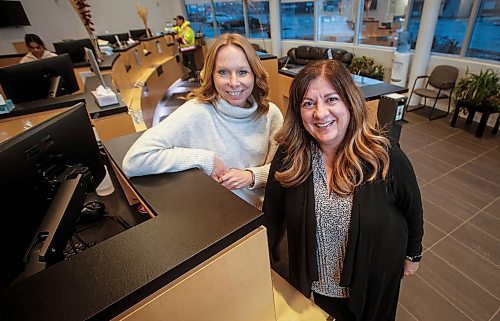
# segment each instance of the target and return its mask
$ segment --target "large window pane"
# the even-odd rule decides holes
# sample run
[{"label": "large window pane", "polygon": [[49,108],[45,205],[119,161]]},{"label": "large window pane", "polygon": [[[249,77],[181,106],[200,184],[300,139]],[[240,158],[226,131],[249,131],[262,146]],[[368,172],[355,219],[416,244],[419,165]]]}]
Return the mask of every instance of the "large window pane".
[{"label": "large window pane", "polygon": [[408,0],[383,1],[371,0],[365,0],[363,7],[363,19],[360,37],[358,41],[359,43],[372,45],[393,47],[397,47],[397,33],[402,30],[404,24],[406,8],[408,4]]},{"label": "large window pane", "polygon": [[[467,0],[443,0],[439,10],[439,14],[432,45],[432,51],[442,53],[459,54],[465,34],[473,3],[473,1]],[[423,4],[424,0],[415,0],[412,9],[409,26],[409,30],[411,34],[411,47],[414,49],[416,43],[419,25],[422,13]]]},{"label": "large window pane", "polygon": [[202,32],[205,36],[210,37],[214,37],[214,31],[211,19],[212,13],[209,0],[203,1],[194,1],[186,1],[187,19],[190,21],[192,29],[196,32]]},{"label": "large window pane", "polygon": [[250,2],[247,2],[248,6],[247,10],[248,14],[247,20],[249,25],[249,37],[254,38],[270,38],[270,28],[269,5],[269,1],[258,1],[254,0]]},{"label": "large window pane", "polygon": [[[243,14],[243,8],[242,1],[229,2],[223,1],[214,1],[214,5],[215,17],[217,25],[217,30],[218,34],[227,33],[237,33],[245,35],[245,30]],[[209,21],[212,22],[212,18],[210,16]]]},{"label": "large window pane", "polygon": [[314,1],[306,1],[294,2],[287,0],[282,0],[281,7],[281,17],[282,39],[293,39],[314,40]]},{"label": "large window pane", "polygon": [[467,54],[467,56],[485,59],[500,61],[500,26],[499,22],[500,10],[500,0],[483,0],[479,12],[475,25],[471,40]]},{"label": "large window pane", "polygon": [[318,39],[326,41],[348,42],[352,44],[354,33],[354,22],[356,19],[356,14],[353,10],[353,0],[319,0],[318,7],[319,11],[318,30]]}]

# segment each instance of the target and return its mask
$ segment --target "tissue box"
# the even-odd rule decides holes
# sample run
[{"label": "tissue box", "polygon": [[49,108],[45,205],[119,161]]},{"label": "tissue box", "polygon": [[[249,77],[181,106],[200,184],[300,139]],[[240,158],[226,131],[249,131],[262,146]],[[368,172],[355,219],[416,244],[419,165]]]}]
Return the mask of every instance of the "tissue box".
[{"label": "tissue box", "polygon": [[8,99],[4,101],[4,104],[0,104],[0,114],[10,113],[13,110],[14,106],[14,105],[11,100]]},{"label": "tissue box", "polygon": [[92,93],[97,103],[100,107],[116,104],[118,103],[118,98],[116,94],[109,88],[107,87],[103,89],[100,89],[103,87],[99,88],[97,89],[99,90],[92,91]]}]

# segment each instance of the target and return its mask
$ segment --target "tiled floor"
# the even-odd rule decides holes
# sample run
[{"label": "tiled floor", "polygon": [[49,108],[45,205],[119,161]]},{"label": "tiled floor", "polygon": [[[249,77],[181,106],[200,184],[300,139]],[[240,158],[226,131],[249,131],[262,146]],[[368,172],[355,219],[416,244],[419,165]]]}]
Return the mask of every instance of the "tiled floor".
[{"label": "tiled floor", "polygon": [[403,149],[411,160],[415,170],[421,190],[424,209],[425,230],[424,241],[424,257],[417,275],[403,280],[399,303],[397,321],[495,320],[500,321],[500,133],[495,136],[491,136],[491,128],[487,128],[481,140],[473,136],[475,126],[466,130],[463,121],[459,122],[456,129],[449,126],[449,119],[442,119],[431,121],[414,113],[407,113],[405,117],[410,122],[403,126],[400,142]]}]

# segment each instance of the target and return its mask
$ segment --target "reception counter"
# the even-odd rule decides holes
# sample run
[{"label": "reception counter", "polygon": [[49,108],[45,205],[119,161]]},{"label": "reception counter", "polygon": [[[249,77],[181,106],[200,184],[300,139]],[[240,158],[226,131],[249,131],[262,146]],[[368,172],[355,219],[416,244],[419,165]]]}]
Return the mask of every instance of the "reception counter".
[{"label": "reception counter", "polygon": [[[150,210],[152,218],[59,263],[0,291],[0,319],[5,320],[142,320],[243,320],[254,321],[299,320],[326,320],[327,315],[270,270],[266,233],[261,212],[254,208],[198,170],[189,170],[184,172],[138,177],[127,180],[132,190]],[[129,147],[141,133],[136,133],[103,142],[110,159],[119,172],[122,160]]]},{"label": "reception counter", "polygon": [[178,48],[171,35],[161,35],[145,39],[117,50],[110,56],[105,56],[99,66],[103,74],[108,76],[108,84],[119,93],[119,104],[103,107],[97,106],[90,92],[96,88],[98,84],[89,66],[74,68],[75,75],[79,84],[80,89],[76,94],[18,104],[11,113],[0,115],[0,119],[19,116],[42,111],[68,106],[81,101],[85,102],[90,117],[102,140],[109,139],[145,129],[151,126],[154,113],[156,106],[170,86],[185,74],[179,57]]},{"label": "reception counter", "polygon": [[[255,234],[262,223],[262,214],[197,169],[185,172],[136,178],[130,181],[134,189],[154,213],[155,217],[26,279],[19,282],[2,291],[0,295],[0,320],[65,320],[110,319],[125,311],[204,262],[220,253],[238,241]],[[131,143],[138,137],[134,134],[104,143],[114,162],[118,164]],[[262,245],[263,237],[257,235],[258,244]],[[268,288],[268,298],[272,298],[272,288]]]}]

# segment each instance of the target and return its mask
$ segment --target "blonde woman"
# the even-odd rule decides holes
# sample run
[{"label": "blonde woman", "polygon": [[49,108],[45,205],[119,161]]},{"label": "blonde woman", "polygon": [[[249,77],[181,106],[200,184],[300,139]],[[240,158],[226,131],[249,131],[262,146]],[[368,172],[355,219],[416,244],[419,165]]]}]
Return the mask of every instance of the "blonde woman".
[{"label": "blonde woman", "polygon": [[263,209],[268,230],[273,266],[282,266],[278,245],[283,234],[287,231],[289,282],[307,297],[314,295],[315,302],[338,321],[369,320],[376,321],[395,320],[401,276],[412,276],[418,268],[422,250],[423,218],[421,199],[415,175],[410,162],[396,144],[391,144],[380,131],[368,124],[364,99],[345,66],[337,61],[319,61],[305,67],[295,78],[290,89],[289,111],[285,118],[285,123],[277,136],[279,147],[271,166]]},{"label": "blonde woman", "polygon": [[189,100],[159,124],[149,129],[135,142],[126,155],[123,164],[124,173],[129,176],[137,176],[170,172],[176,172],[193,168],[199,168],[218,182],[257,208],[261,209],[270,164],[277,147],[273,137],[282,125],[283,118],[277,106],[267,101],[268,90],[267,75],[254,49],[245,38],[237,34],[224,34],[217,39],[209,50],[201,75],[201,87],[194,90],[187,96]]}]

